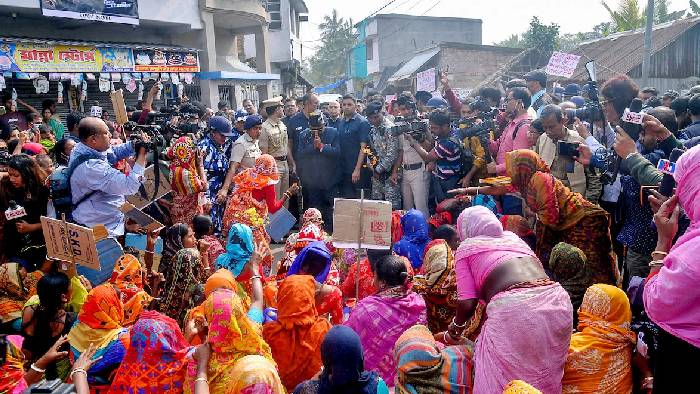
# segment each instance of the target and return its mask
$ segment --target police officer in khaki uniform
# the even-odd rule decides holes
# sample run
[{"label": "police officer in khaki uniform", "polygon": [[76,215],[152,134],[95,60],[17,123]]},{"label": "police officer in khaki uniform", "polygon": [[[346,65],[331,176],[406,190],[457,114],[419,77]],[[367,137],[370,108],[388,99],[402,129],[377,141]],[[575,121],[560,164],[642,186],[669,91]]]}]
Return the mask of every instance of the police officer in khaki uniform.
[{"label": "police officer in khaki uniform", "polygon": [[232,148],[229,168],[223,185],[221,189],[217,194],[217,202],[221,203],[225,202],[233,179],[234,175],[244,170],[255,166],[255,160],[262,154],[258,144],[258,139],[261,132],[263,120],[259,115],[250,115],[246,117],[244,125],[245,133],[236,140]]},{"label": "police officer in khaki uniform", "polygon": [[263,109],[268,115],[267,120],[262,124],[262,128],[258,142],[262,154],[269,154],[275,158],[280,177],[279,183],[275,184],[275,189],[278,199],[282,199],[282,193],[288,189],[289,185],[289,170],[294,159],[289,150],[287,129],[282,119],[284,113],[282,96],[267,100],[262,103]]}]

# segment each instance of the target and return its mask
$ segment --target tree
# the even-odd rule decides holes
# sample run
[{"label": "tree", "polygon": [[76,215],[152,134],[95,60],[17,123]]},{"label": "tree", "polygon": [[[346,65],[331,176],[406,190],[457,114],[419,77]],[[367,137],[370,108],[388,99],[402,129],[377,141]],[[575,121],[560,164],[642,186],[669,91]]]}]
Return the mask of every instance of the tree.
[{"label": "tree", "polygon": [[334,9],[330,15],[324,16],[324,22],[319,25],[320,35],[320,45],[316,52],[308,61],[308,68],[310,72],[308,76],[310,81],[316,85],[323,85],[336,81],[344,76],[346,63],[345,60],[348,52],[352,49],[355,39],[353,32],[353,25],[352,20],[338,17],[338,12]]},{"label": "tree", "polygon": [[[612,10],[605,1],[601,2],[608,12],[612,20],[609,32],[618,32],[638,29],[644,27],[646,23],[646,7],[641,10],[638,0],[622,0],[616,10]],[[654,24],[660,24],[676,20],[682,18],[685,14],[687,10],[669,11],[668,0],[654,0]],[[689,0],[691,9],[693,9],[694,0]]]},{"label": "tree", "polygon": [[524,44],[524,43],[520,38],[518,34],[513,34],[508,38],[499,42],[494,43],[495,46],[509,47],[516,48],[523,48]]},{"label": "tree", "polygon": [[688,13],[689,16],[694,15],[700,15],[700,7],[697,2],[693,0],[689,0],[689,4],[690,10]]},{"label": "tree", "polygon": [[523,35],[524,48],[532,48],[539,58],[540,60],[545,59],[545,62],[551,56],[552,52],[559,48],[559,25],[554,23],[547,25],[541,23],[538,17],[535,16],[531,19],[529,28]]}]

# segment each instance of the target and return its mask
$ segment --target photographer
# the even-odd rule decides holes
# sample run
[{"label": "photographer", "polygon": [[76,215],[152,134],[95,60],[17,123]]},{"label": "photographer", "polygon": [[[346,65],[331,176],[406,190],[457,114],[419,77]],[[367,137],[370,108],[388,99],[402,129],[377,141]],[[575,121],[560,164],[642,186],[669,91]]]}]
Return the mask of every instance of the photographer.
[{"label": "photographer", "polygon": [[406,135],[406,139],[424,161],[430,163],[435,162],[434,167],[432,181],[436,203],[438,204],[448,198],[447,192],[455,188],[459,182],[465,163],[462,163],[462,146],[455,138],[450,136],[452,132],[449,113],[445,110],[434,110],[429,117],[429,121],[430,133],[437,138],[435,147],[428,152],[410,135]]},{"label": "photographer", "polygon": [[473,184],[478,186],[478,179],[488,177],[487,164],[493,161],[489,151],[489,145],[491,136],[491,132],[495,127],[495,121],[490,103],[482,98],[478,98],[477,100],[469,104],[468,117],[463,117],[460,121],[459,126],[458,137],[462,142],[465,148],[471,151],[474,157],[474,161],[472,167],[460,182],[463,187],[467,187]]},{"label": "photographer", "polygon": [[[403,209],[407,211],[413,208],[417,209],[423,213],[425,217],[429,217],[428,203],[428,196],[430,183],[430,174],[422,158],[415,148],[411,147],[408,139],[409,133],[403,133],[400,137],[400,150],[398,159],[395,167],[402,168],[401,187],[403,202]],[[400,115],[408,119],[414,118],[417,114],[416,105],[411,96],[405,95],[401,95],[397,100]],[[419,143],[425,150],[431,150],[434,145],[434,140],[428,135],[426,127],[426,132]]]},{"label": "photographer", "polygon": [[[69,165],[73,169],[70,181],[74,209],[72,215],[75,222],[90,227],[103,223],[111,236],[122,236],[124,232],[124,215],[119,209],[125,202],[125,196],[137,193],[144,180],[143,176],[146,162],[146,147],[141,147],[137,150],[132,141],[110,148],[110,137],[108,128],[103,120],[93,117],[86,117],[80,121],[78,129],[81,142],[72,150]],[[137,158],[129,175],[124,174],[110,166],[108,159],[108,153],[113,154],[116,161],[124,159],[136,154]]]},{"label": "photographer", "polygon": [[490,152],[495,158],[494,162],[488,163],[487,167],[489,174],[505,175],[506,169],[505,157],[507,152],[520,149],[529,149],[528,134],[529,125],[531,120],[528,110],[531,103],[531,97],[527,89],[520,87],[515,87],[510,89],[506,98],[506,104],[505,115],[511,119],[498,139],[490,143]]}]

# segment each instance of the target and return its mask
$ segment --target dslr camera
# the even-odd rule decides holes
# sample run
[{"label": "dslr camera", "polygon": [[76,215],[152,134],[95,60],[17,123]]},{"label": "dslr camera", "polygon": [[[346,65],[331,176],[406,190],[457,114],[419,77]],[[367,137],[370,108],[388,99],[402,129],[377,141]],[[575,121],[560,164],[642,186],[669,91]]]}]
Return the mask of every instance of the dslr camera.
[{"label": "dslr camera", "polygon": [[398,136],[402,134],[409,134],[415,140],[421,144],[427,138],[428,125],[426,121],[420,117],[416,116],[406,117],[396,116],[394,122],[394,126],[386,128],[394,136]]},{"label": "dslr camera", "polygon": [[[461,133],[465,133],[471,136],[475,136],[488,133],[492,130],[496,130],[495,119],[499,112],[499,108],[492,108],[485,100],[477,99],[476,101],[470,104],[470,111],[480,111],[480,114],[476,116],[466,118],[460,118],[457,123],[457,128]],[[476,123],[477,119],[482,121],[478,124]]]}]

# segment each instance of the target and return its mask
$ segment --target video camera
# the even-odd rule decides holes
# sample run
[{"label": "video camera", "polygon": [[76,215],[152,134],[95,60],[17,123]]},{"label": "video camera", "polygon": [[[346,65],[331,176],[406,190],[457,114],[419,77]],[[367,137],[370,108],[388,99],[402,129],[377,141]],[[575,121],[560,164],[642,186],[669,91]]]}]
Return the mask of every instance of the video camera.
[{"label": "video camera", "polygon": [[565,109],[564,111],[567,118],[567,125],[573,124],[576,117],[582,121],[592,123],[596,121],[600,121],[604,119],[604,116],[601,108],[599,102],[596,100],[588,102],[585,106],[581,108],[571,109]]},{"label": "video camera", "polygon": [[[486,100],[478,99],[476,101],[470,104],[470,111],[480,111],[479,115],[467,118],[460,118],[457,123],[457,129],[462,133],[467,133],[474,136],[486,133],[496,129],[495,120],[499,112],[499,108],[492,108]],[[476,120],[482,120],[477,124]]]},{"label": "video camera", "polygon": [[426,120],[418,116],[412,116],[408,117],[396,116],[394,120],[394,126],[388,127],[387,130],[394,136],[398,136],[402,134],[409,134],[415,140],[420,143],[426,140],[428,129],[428,124]]}]

